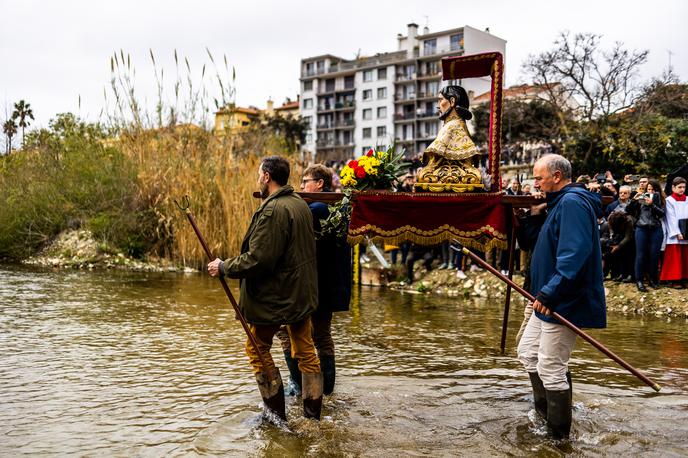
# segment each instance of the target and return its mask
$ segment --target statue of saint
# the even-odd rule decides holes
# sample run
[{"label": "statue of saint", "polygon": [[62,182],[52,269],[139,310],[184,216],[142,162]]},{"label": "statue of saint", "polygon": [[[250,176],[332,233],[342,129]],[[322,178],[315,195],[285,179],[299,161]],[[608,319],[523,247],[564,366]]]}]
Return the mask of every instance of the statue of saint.
[{"label": "statue of saint", "polygon": [[447,86],[439,92],[439,117],[444,123],[435,139],[423,153],[423,167],[418,173],[414,189],[433,192],[462,192],[485,189],[482,180],[480,170],[473,165],[473,157],[480,154],[477,148],[469,136],[466,121],[472,119],[472,113],[468,110],[469,104],[468,97],[465,90],[459,86]]}]

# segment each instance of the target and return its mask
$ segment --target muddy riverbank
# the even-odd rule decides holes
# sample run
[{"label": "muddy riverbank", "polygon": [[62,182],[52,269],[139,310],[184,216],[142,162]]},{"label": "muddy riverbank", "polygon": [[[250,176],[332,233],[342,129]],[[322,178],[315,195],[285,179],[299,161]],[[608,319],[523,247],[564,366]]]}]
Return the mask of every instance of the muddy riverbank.
[{"label": "muddy riverbank", "polygon": [[[428,272],[418,265],[415,270],[415,281],[410,284],[402,279],[405,275],[399,266],[385,272],[375,263],[364,264],[362,275],[363,283],[382,286],[405,293],[416,294],[433,294],[467,298],[480,297],[503,303],[506,285],[487,271],[464,272],[467,278],[463,279],[457,278],[455,270],[442,270],[434,269]],[[688,289],[676,289],[664,285],[656,289],[648,288],[648,292],[644,293],[639,292],[634,284],[606,281],[604,285],[608,311],[632,314],[688,318]],[[512,291],[512,305],[518,314],[526,303],[518,294]],[[516,274],[513,279],[518,285],[523,285],[523,276]]]}]

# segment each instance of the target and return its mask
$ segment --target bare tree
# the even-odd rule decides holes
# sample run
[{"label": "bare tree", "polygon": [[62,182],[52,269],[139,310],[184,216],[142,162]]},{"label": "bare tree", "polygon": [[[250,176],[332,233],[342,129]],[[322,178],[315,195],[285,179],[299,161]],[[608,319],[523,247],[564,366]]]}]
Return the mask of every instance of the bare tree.
[{"label": "bare tree", "polygon": [[524,65],[524,70],[536,84],[541,84],[549,90],[549,101],[554,104],[557,111],[562,114],[573,111],[581,120],[591,121],[600,117],[607,117],[631,107],[639,94],[641,88],[634,83],[639,67],[647,61],[648,51],[630,51],[624,48],[622,43],[618,42],[608,51],[600,49],[600,35],[588,33],[579,33],[572,36],[569,32],[562,32],[555,41],[553,49],[528,58]]}]

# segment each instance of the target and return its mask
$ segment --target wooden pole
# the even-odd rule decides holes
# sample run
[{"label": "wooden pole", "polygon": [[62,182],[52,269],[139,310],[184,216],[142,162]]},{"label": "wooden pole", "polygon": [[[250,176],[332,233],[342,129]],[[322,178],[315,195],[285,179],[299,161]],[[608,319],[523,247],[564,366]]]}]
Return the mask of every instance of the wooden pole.
[{"label": "wooden pole", "polygon": [[[551,311],[551,315],[561,323],[570,329],[593,346],[623,367],[656,391],[659,392],[661,387],[642,373],[595,339],[567,320],[556,312]],[[536,298],[505,276],[463,246],[461,251],[501,280],[509,285],[516,291],[529,300],[534,302]]]},{"label": "wooden pole", "polygon": [[[228,298],[234,310],[236,315],[255,350],[262,367],[263,373],[267,374],[267,367],[263,356],[253,334],[250,330],[248,324],[243,316],[235,299],[225,280],[222,276],[218,276],[219,279],[224,291]],[[184,212],[205,252],[209,260],[211,261],[215,259],[203,237],[189,209],[188,203],[183,207],[177,203],[178,207]]]}]

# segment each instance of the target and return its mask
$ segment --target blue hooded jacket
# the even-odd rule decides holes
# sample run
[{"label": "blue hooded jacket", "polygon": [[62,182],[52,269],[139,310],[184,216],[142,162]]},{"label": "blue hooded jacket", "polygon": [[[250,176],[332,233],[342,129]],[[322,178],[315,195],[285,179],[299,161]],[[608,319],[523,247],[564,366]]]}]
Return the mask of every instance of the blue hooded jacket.
[{"label": "blue hooded jacket", "polygon": [[[601,196],[571,183],[559,191],[547,194],[548,213],[537,240],[532,257],[531,266],[531,292],[544,305],[551,310],[555,311],[579,327],[594,328],[606,328],[606,306],[603,282],[601,251],[597,218],[602,216]],[[537,317],[545,321],[557,323],[556,319],[536,312]]]}]

